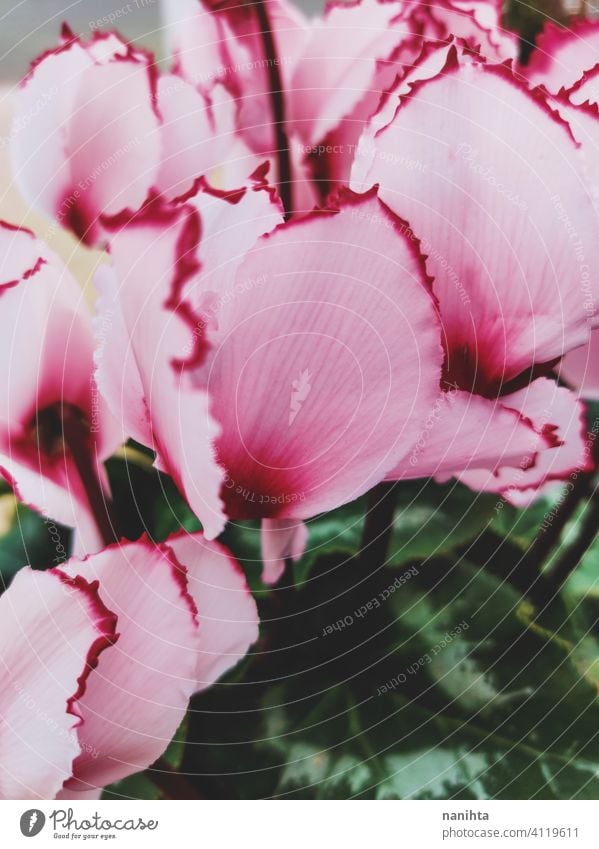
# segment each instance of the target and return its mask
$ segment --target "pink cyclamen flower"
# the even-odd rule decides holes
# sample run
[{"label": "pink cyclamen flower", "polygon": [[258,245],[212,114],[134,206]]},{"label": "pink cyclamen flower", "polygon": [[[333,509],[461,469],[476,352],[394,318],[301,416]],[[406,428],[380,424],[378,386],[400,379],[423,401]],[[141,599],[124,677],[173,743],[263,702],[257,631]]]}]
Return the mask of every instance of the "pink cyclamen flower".
[{"label": "pink cyclamen flower", "polygon": [[[237,127],[254,152],[267,156],[276,153],[276,134],[271,99],[273,69],[280,78],[285,92],[278,92],[287,98],[293,72],[300,58],[309,33],[310,23],[297,6],[288,0],[265,0],[261,2],[217,2],[197,0],[167,0],[163,3],[167,40],[179,74],[209,98],[215,84],[220,83],[227,89],[237,104]],[[265,29],[271,31],[275,56],[266,56]],[[265,28],[261,10],[266,10],[269,23]]]},{"label": "pink cyclamen flower", "polygon": [[571,352],[565,356],[559,367],[559,373],[561,378],[581,394],[582,398],[599,401],[599,330],[595,330],[591,335],[591,341],[588,345]]},{"label": "pink cyclamen flower", "polygon": [[[87,550],[97,550],[101,545],[101,536],[92,515],[97,505],[90,505],[86,476],[93,475],[107,489],[101,462],[116,450],[122,435],[95,386],[93,356],[94,343],[91,322],[82,291],[58,257],[29,231],[0,222],[0,326],[3,351],[4,377],[0,394],[0,473],[11,485],[20,499],[44,514],[66,525],[77,528],[79,544]],[[104,498],[100,488],[98,498]]]},{"label": "pink cyclamen flower", "polygon": [[227,519],[259,518],[282,522],[293,539],[275,542],[270,524],[268,548],[279,557],[298,552],[297,521],[355,499],[376,484],[409,451],[438,392],[442,354],[437,314],[425,279],[418,244],[406,236],[406,227],[371,193],[361,196],[347,192],[339,196],[336,207],[282,225],[280,209],[266,188],[257,184],[232,201],[202,193],[182,206],[148,211],[113,234],[110,245],[116,276],[100,281],[103,291],[100,309],[118,316],[99,362],[98,379],[101,390],[128,432],[157,451],[159,465],[173,476],[210,536],[220,533]]},{"label": "pink cyclamen flower", "polygon": [[0,600],[1,615],[0,665],[4,684],[0,704],[0,799],[97,798],[104,786],[150,766],[162,754],[183,719],[191,695],[211,684],[243,656],[257,637],[257,611],[240,568],[225,549],[197,535],[170,538],[168,545],[155,546],[146,540],[111,547],[82,561],[73,559],[62,568],[40,573],[23,568]]},{"label": "pink cyclamen flower", "polygon": [[[329,2],[322,15],[305,19],[285,0],[266,0],[259,4],[166,0],[167,32],[181,74],[204,91],[216,79],[221,79],[240,102],[238,129],[255,149],[264,155],[271,154],[278,144],[273,131],[273,100],[279,99],[284,107],[286,133],[293,164],[293,210],[305,213],[331,189],[347,183],[360,132],[378,106],[381,96],[414,62],[428,43],[446,39],[454,33],[495,61],[516,58],[518,38],[501,28],[499,5],[481,0],[443,0],[435,4],[407,3],[396,0],[360,0],[354,3]],[[283,91],[274,90],[268,64],[275,59]],[[270,28],[276,57],[266,56],[265,28]]]},{"label": "pink cyclamen flower", "polygon": [[[379,197],[397,213],[407,219],[422,247],[442,318],[445,352],[443,392],[416,454],[396,468],[390,478],[458,474],[466,483],[505,492],[513,488],[537,488],[543,481],[563,477],[586,461],[580,407],[573,396],[545,377],[562,355],[584,343],[597,316],[587,308],[587,290],[596,294],[599,281],[594,271],[598,266],[594,205],[586,187],[584,159],[568,124],[552,111],[541,92],[530,92],[505,65],[490,65],[448,44],[429,54],[389,95],[365,136],[366,156],[354,163],[354,188],[379,183]],[[512,467],[514,474],[498,474],[502,466]]]},{"label": "pink cyclamen flower", "polygon": [[[594,200],[596,210],[599,215],[599,96],[599,23],[587,20],[575,21],[566,28],[547,23],[540,37],[527,65],[520,69],[532,85],[543,85],[552,95],[551,104],[569,124],[576,140],[582,146],[586,174]],[[566,354],[559,367],[560,377],[587,399],[599,399],[598,352],[599,331],[594,330],[588,345]],[[587,293],[588,310],[596,309],[592,290]]]},{"label": "pink cyclamen flower", "polygon": [[21,84],[12,136],[13,163],[16,180],[28,202],[90,245],[104,242],[103,223],[124,210],[135,210],[157,193],[172,198],[189,191],[196,179],[208,174],[219,179],[224,189],[247,177],[259,163],[235,131],[236,104],[223,85],[213,85],[209,98],[176,74],[158,74],[152,55],[129,45],[114,34],[97,33],[86,43],[65,28],[60,46],[41,55]]}]

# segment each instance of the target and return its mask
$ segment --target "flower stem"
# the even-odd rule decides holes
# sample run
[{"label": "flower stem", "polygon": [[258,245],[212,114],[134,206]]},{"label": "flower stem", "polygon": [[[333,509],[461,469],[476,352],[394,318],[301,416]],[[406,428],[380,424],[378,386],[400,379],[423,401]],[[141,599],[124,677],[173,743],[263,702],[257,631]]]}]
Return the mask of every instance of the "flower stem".
[{"label": "flower stem", "polygon": [[111,515],[110,504],[101,485],[96,462],[88,427],[77,411],[68,406],[64,406],[61,411],[61,422],[64,441],[71,454],[87,497],[88,502],[99,532],[105,545],[109,545],[119,540]]},{"label": "flower stem", "polygon": [[578,566],[586,552],[591,546],[599,533],[599,489],[595,488],[586,506],[584,515],[582,519],[580,528],[572,544],[566,548],[551,571],[551,580],[558,586],[562,586]]},{"label": "flower stem", "polygon": [[286,114],[284,92],[280,71],[276,45],[266,4],[269,0],[256,0],[255,6],[260,28],[265,57],[268,67],[271,103],[275,130],[276,147],[278,160],[278,175],[279,193],[287,218],[292,214],[292,179],[289,143],[286,130]]},{"label": "flower stem", "polygon": [[399,486],[395,483],[381,483],[372,490],[370,494],[364,525],[360,555],[374,571],[385,564],[393,529],[393,522]]}]

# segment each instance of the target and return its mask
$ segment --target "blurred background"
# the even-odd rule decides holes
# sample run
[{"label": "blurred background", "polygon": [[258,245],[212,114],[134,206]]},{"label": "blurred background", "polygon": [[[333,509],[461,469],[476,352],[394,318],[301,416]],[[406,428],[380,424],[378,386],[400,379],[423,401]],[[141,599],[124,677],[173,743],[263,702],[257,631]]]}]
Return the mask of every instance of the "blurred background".
[{"label": "blurred background", "polygon": [[[129,39],[153,48],[158,55],[162,55],[160,0],[94,0],[4,0],[0,0],[0,85],[16,80],[25,72],[32,57],[55,42],[62,22],[66,20],[74,31],[83,35],[89,32],[99,20],[111,13],[123,12],[115,26]],[[509,14],[532,19],[533,25],[540,13],[556,19],[573,14],[593,14],[599,3],[580,0],[507,0],[506,4]],[[308,14],[314,14],[322,8],[326,0],[296,0],[296,4]]]},{"label": "blurred background", "polygon": [[[96,28],[112,29],[116,28],[129,39],[152,48],[158,55],[162,55],[160,0],[98,0],[15,0],[0,0],[0,85],[16,80],[25,73],[31,59],[40,52],[55,43],[63,21],[67,21],[74,31],[84,35],[96,26],[97,22],[110,13],[124,12],[113,27],[104,25]],[[319,0],[302,0],[296,4],[309,14],[317,12],[324,4]]]}]

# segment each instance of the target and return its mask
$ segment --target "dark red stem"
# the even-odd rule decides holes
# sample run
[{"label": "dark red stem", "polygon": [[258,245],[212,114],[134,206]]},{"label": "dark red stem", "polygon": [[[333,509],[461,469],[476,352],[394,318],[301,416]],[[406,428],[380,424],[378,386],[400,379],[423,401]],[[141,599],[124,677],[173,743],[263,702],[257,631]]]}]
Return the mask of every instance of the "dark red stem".
[{"label": "dark red stem", "polygon": [[280,73],[278,54],[266,4],[269,0],[256,0],[255,7],[260,27],[265,59],[268,65],[269,83],[278,161],[278,176],[279,192],[286,214],[287,219],[291,214],[293,207],[292,175],[289,145],[286,129],[286,114],[284,90]]},{"label": "dark red stem", "polygon": [[93,449],[93,435],[89,433],[89,428],[77,411],[65,405],[61,412],[62,428],[64,441],[74,461],[93,515],[104,544],[108,546],[119,539],[110,513],[110,504],[101,485],[97,466],[96,453]]}]

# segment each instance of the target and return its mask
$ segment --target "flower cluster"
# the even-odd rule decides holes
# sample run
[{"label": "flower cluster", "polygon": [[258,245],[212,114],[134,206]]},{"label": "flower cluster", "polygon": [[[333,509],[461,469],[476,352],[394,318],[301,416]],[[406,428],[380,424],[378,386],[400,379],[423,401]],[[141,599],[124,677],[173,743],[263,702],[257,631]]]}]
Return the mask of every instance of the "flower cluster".
[{"label": "flower cluster", "polygon": [[[305,520],[354,500],[380,482],[414,478],[459,479],[473,489],[496,492],[520,505],[589,462],[580,393],[598,397],[597,342],[599,283],[599,25],[584,22],[568,32],[547,26],[527,67],[518,64],[518,38],[501,27],[499,0],[372,0],[330,5],[320,18],[308,19],[285,0],[242,2],[167,1],[165,26],[173,58],[170,72],[159,71],[152,56],[111,33],[96,31],[86,42],[64,27],[61,43],[35,61],[21,85],[11,141],[15,178],[31,206],[106,256],[92,281],[98,296],[93,318],[78,285],[58,257],[27,229],[0,224],[0,334],[5,375],[0,394],[0,471],[23,503],[74,529],[74,557],[48,572],[21,571],[2,598],[0,657],[7,674],[0,701],[0,798],[83,797],[154,762],[172,739],[192,694],[213,682],[257,640],[258,611],[239,567],[217,539],[229,521],[261,519],[265,583],[276,583],[287,560],[301,557],[306,541]],[[103,462],[129,439],[154,452],[156,468],[169,475],[203,526],[203,533],[121,543]]]}]

